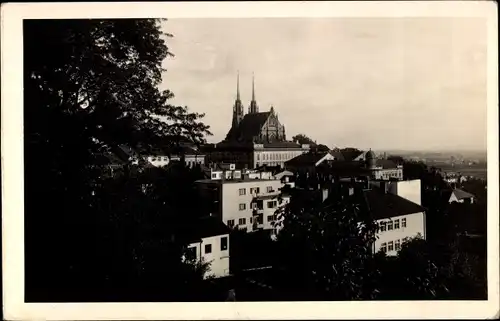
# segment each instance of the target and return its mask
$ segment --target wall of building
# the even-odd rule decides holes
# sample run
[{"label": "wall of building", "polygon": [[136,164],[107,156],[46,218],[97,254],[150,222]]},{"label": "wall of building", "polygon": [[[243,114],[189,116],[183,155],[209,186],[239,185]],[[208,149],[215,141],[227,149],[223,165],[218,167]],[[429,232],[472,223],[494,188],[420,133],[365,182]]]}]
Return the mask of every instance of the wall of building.
[{"label": "wall of building", "polygon": [[270,149],[268,150],[255,150],[253,154],[253,161],[256,167],[264,165],[273,166],[278,166],[284,167],[284,163],[308,151],[306,149],[294,150],[276,150]]},{"label": "wall of building", "polygon": [[393,178],[401,180],[403,179],[403,170],[402,168],[398,168],[396,169],[378,169],[373,171],[373,177],[374,179],[385,180],[389,180],[389,179]]},{"label": "wall of building", "polygon": [[170,160],[168,156],[148,156],[147,159],[151,164],[158,167],[162,167],[168,165],[170,161]]},{"label": "wall of building", "polygon": [[[229,234],[224,234],[226,235],[221,235],[203,238],[201,242],[193,243],[188,246],[188,248],[196,247],[196,256],[197,260],[201,259],[205,262],[210,263],[210,269],[205,275],[205,277],[213,276],[218,278],[219,277],[224,277],[229,275]],[[221,247],[223,238],[226,238],[227,242],[227,247],[224,249]],[[207,253],[206,249],[206,245],[211,245],[211,252]]]},{"label": "wall of building", "polygon": [[[425,239],[426,236],[425,231],[425,213],[418,213],[384,219],[377,220],[378,224],[392,222],[393,226],[393,230],[388,230],[386,224],[386,230],[384,231],[379,230],[377,234],[377,239],[374,245],[374,251],[378,252],[384,244],[388,247],[390,242],[393,242],[393,250],[391,251],[387,250],[387,255],[397,255],[396,243],[398,240],[400,245],[404,242],[405,238],[409,238],[417,236],[419,233]],[[395,229],[394,226],[397,221],[399,224],[399,228]],[[406,227],[403,227],[403,219],[406,219]]]},{"label": "wall of building", "polygon": [[[268,229],[272,229],[271,222],[267,217],[273,215],[277,207],[269,207],[268,202],[275,201],[277,206],[280,189],[283,185],[280,180],[259,180],[247,180],[239,182],[225,182],[222,186],[222,193],[221,198],[222,208],[221,216],[223,223],[231,227],[236,227],[252,232],[254,227],[253,222],[253,205],[256,196],[265,197],[270,198],[262,201],[263,208],[257,212],[262,215],[262,224],[257,224],[256,228]],[[268,187],[272,188],[273,192],[267,192]],[[255,193],[255,188],[259,188],[259,193]],[[251,194],[250,189],[253,189]],[[239,194],[241,190],[242,195]]]},{"label": "wall of building", "polygon": [[412,180],[392,182],[389,183],[388,190],[391,193],[399,196],[419,205],[421,205],[421,183],[419,179],[415,179],[417,180]]}]

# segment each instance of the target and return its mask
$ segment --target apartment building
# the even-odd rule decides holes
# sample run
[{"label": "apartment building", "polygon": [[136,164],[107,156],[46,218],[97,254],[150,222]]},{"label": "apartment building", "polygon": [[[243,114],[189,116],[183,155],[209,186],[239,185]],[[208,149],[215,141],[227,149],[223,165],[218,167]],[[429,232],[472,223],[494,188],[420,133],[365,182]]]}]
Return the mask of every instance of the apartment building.
[{"label": "apartment building", "polygon": [[229,179],[210,179],[200,180],[196,182],[204,202],[204,207],[208,209],[213,215],[217,217],[230,228],[237,228],[249,232],[261,230],[269,230],[272,234],[276,234],[273,223],[276,219],[275,211],[282,204],[290,200],[281,194],[281,189],[284,185],[280,179],[276,179],[271,175],[266,178],[261,178],[262,176],[255,178],[251,178],[247,173],[238,178],[233,177]]}]

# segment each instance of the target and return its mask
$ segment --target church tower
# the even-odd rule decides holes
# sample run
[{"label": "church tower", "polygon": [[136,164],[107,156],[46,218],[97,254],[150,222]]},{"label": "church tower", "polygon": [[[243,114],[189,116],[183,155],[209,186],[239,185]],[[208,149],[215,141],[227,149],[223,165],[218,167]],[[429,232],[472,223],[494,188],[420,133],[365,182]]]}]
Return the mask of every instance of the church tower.
[{"label": "church tower", "polygon": [[252,73],[252,99],[249,108],[249,114],[259,113],[259,108],[255,99],[255,87],[254,76]]},{"label": "church tower", "polygon": [[243,105],[240,98],[239,77],[239,73],[238,71],[237,80],[237,94],[233,109],[232,128],[237,128],[240,122],[243,118],[244,116]]}]

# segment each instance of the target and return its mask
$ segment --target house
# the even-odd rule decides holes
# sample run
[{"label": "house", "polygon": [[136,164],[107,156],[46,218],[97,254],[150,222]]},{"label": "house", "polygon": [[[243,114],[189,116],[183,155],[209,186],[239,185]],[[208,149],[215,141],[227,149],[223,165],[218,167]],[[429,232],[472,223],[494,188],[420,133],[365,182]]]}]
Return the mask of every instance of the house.
[{"label": "house", "polygon": [[285,168],[298,173],[306,173],[315,174],[319,172],[324,173],[328,172],[340,178],[363,177],[367,177],[378,180],[383,179],[387,180],[394,179],[403,180],[403,166],[399,165],[388,159],[380,159],[376,157],[373,151],[363,152],[352,149],[344,150],[335,149],[327,152],[310,152],[306,154],[300,155],[285,163]]},{"label": "house", "polygon": [[456,202],[459,203],[471,203],[471,205],[474,201],[474,195],[463,190],[456,188],[448,190],[447,190],[443,192],[443,196],[449,204],[450,203]]},{"label": "house", "polygon": [[418,236],[420,236],[425,239],[426,235],[426,224],[425,209],[420,205],[405,198],[386,191],[386,190],[378,188],[372,188],[363,192],[370,212],[379,227],[377,234],[377,239],[373,245],[373,249],[374,253],[380,251],[384,252],[388,255],[396,255],[402,244],[405,240]]},{"label": "house", "polygon": [[216,217],[207,216],[199,219],[199,220],[185,227],[181,237],[188,243],[187,252],[185,259],[188,258],[200,262],[205,262],[210,264],[210,269],[205,273],[205,278],[212,277],[219,278],[229,276],[230,273],[229,236],[230,229]]},{"label": "house", "polygon": [[285,163],[285,168],[290,171],[297,172],[306,172],[313,173],[317,167],[325,162],[333,161],[339,159],[330,152],[322,152],[312,151],[307,153],[302,154],[286,162]]},{"label": "house", "polygon": [[230,228],[237,228],[249,232],[261,230],[268,230],[271,235],[276,233],[273,224],[276,218],[275,212],[280,205],[284,202],[288,202],[290,198],[284,197],[281,193],[281,189],[284,185],[280,179],[276,179],[271,175],[266,178],[251,178],[248,174],[244,174],[239,178],[234,177],[229,177],[222,179],[207,179],[195,181],[202,198],[204,205],[213,216],[217,217]]}]

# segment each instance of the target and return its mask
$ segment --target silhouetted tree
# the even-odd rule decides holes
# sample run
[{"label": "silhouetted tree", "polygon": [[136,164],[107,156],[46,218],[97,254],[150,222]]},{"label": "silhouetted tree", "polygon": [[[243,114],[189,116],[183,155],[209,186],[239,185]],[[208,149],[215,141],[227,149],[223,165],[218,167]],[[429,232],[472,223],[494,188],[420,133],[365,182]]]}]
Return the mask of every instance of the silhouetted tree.
[{"label": "silhouetted tree", "polygon": [[[201,122],[202,114],[191,113],[184,107],[169,105],[168,100],[174,95],[169,91],[157,90],[161,80],[163,60],[170,55],[164,39],[170,36],[161,33],[157,19],[135,19],[89,20],[24,20],[24,96],[26,296],[27,300],[86,300],[96,298],[111,300],[132,293],[119,290],[131,284],[154,284],[155,277],[172,271],[177,273],[179,282],[187,281],[190,267],[179,261],[182,250],[181,244],[172,245],[169,233],[161,235],[161,228],[178,210],[186,186],[177,190],[173,185],[163,189],[161,184],[146,177],[142,168],[125,167],[120,178],[113,180],[104,179],[102,166],[96,166],[99,155],[120,144],[140,146],[145,150],[157,144],[176,146],[183,139],[196,143],[204,142],[204,135],[209,134],[208,127]],[[156,264],[159,254],[167,262],[176,264]],[[167,195],[168,191],[177,191],[176,198]],[[165,293],[167,282],[159,281]],[[175,297],[175,293],[170,292],[167,296]]]},{"label": "silhouetted tree", "polygon": [[279,266],[283,269],[282,276],[292,300],[348,300],[372,298],[376,296],[376,291],[369,280],[376,280],[378,272],[376,267],[373,263],[372,248],[372,243],[375,239],[376,224],[372,220],[363,200],[362,193],[359,191],[350,196],[336,195],[331,197],[325,202],[320,202],[305,195],[292,195],[291,202],[283,207],[278,211],[279,217],[283,219],[282,228],[278,237],[278,245]]}]

